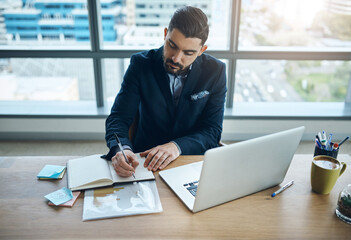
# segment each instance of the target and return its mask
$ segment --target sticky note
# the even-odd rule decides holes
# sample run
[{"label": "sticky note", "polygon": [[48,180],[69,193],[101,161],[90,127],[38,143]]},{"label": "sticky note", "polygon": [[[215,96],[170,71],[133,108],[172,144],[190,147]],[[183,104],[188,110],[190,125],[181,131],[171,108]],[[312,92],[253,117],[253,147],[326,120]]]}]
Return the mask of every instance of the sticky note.
[{"label": "sticky note", "polygon": [[64,172],[66,168],[65,166],[51,165],[45,165],[43,169],[41,170],[37,176],[38,178],[43,179],[57,179],[62,178]]},{"label": "sticky note", "polygon": [[53,204],[58,205],[62,204],[72,199],[73,197],[72,191],[65,187],[64,187],[61,189],[56,191],[49,194],[44,197],[53,203]]},{"label": "sticky note", "polygon": [[[70,200],[62,204],[58,205],[58,206],[62,207],[60,206],[65,207],[72,207],[76,201],[79,196],[81,192],[80,191],[76,192],[78,191],[74,192],[72,192],[73,198]],[[49,201],[48,204],[48,205],[53,206],[55,206],[55,204],[53,204],[53,203]]]}]

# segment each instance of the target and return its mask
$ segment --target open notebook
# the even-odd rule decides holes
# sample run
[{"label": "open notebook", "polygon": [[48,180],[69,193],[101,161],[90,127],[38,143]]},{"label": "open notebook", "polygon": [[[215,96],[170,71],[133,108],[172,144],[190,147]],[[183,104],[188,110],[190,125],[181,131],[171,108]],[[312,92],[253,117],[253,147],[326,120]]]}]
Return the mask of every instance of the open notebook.
[{"label": "open notebook", "polygon": [[112,162],[101,158],[101,154],[92,155],[84,157],[70,160],[67,162],[68,184],[68,188],[73,191],[107,186],[111,186],[115,183],[120,183],[140,181],[147,180],[151,180],[155,179],[155,178],[152,172],[143,167],[145,158],[141,158],[139,154],[137,154],[139,165],[136,169],[135,176],[135,180],[133,176],[129,177],[121,177],[117,175],[112,165]]}]

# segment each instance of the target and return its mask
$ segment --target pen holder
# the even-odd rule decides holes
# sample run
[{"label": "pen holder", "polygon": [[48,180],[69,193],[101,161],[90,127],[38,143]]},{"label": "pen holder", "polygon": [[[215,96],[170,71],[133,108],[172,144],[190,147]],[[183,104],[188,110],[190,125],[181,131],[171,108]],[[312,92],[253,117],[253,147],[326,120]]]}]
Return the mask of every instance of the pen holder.
[{"label": "pen holder", "polygon": [[[340,148],[338,148],[334,150],[327,150],[323,148],[321,148],[316,145],[315,144],[314,156],[323,155],[332,156],[330,157],[337,158],[338,153],[339,149]],[[334,143],[331,143],[331,145],[332,147]]]}]

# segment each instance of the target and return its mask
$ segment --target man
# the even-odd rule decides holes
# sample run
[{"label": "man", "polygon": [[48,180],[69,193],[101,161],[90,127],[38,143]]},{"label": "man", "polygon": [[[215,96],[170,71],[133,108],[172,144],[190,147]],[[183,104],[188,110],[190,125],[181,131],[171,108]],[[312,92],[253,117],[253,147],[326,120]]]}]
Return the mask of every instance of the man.
[{"label": "man", "polygon": [[[221,137],[226,89],[225,64],[203,52],[207,49],[205,42],[208,36],[209,29],[206,15],[198,8],[188,6],[175,11],[168,28],[164,30],[164,44],[161,48],[139,53],[132,56],[130,65],[125,74],[121,89],[116,98],[110,114],[106,121],[106,141],[110,150],[106,157],[111,160],[118,175],[127,177],[132,175],[139,163],[134,152],[140,152],[141,157],[146,157],[144,167],[154,171],[164,168],[181,154],[188,155],[203,154],[208,149],[217,147]],[[128,131],[136,115],[138,115],[136,133],[133,140],[128,138]],[[126,162],[118,146],[114,134],[117,134],[122,144],[129,163]]]}]

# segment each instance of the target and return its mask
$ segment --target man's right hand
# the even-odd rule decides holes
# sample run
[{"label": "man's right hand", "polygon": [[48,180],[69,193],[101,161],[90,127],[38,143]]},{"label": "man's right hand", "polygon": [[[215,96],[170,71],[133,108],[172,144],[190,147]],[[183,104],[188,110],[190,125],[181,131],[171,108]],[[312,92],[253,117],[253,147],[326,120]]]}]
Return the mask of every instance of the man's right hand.
[{"label": "man's right hand", "polygon": [[115,170],[118,175],[124,177],[128,177],[132,176],[133,173],[135,173],[135,170],[139,163],[136,156],[132,151],[128,150],[124,150],[124,152],[127,158],[129,163],[127,163],[121,151],[117,152],[116,155],[111,158],[112,164]]}]

